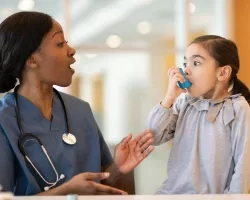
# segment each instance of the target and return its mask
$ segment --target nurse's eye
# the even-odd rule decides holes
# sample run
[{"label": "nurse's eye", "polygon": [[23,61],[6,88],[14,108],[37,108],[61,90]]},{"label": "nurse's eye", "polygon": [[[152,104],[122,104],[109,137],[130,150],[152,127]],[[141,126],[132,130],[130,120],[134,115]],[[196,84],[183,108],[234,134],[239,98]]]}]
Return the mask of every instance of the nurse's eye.
[{"label": "nurse's eye", "polygon": [[57,44],[58,47],[63,47],[65,43],[68,43],[68,41],[64,41]]},{"label": "nurse's eye", "polygon": [[197,61],[194,61],[193,65],[194,63],[194,66],[199,66],[201,63]]}]

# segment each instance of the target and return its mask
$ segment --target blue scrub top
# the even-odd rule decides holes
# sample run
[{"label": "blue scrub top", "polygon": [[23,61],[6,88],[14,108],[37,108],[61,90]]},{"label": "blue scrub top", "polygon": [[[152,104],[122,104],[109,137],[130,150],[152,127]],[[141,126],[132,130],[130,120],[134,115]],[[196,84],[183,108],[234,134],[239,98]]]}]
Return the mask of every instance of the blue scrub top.
[{"label": "blue scrub top", "polygon": [[[54,93],[52,113],[52,120],[47,120],[42,114],[36,106],[23,96],[18,95],[19,107],[21,121],[24,133],[32,133],[40,138],[59,175],[64,174],[65,178],[59,181],[56,186],[58,186],[72,178],[75,175],[84,172],[101,172],[101,167],[112,163],[112,157],[100,131],[95,121],[90,107],[88,103],[69,95],[60,92],[66,106],[70,128],[70,132],[76,136],[77,141],[75,145],[71,145],[65,144],[62,140],[63,133],[67,132],[67,127],[62,104],[58,96]],[[14,94],[8,92],[0,101],[0,183],[4,190],[11,191],[16,195],[32,195],[44,191],[43,188],[47,185],[24,158],[18,147],[18,139],[21,134],[18,127],[15,109]],[[56,182],[56,176],[47,158],[43,152],[39,144],[33,140],[28,140],[23,145],[27,155],[45,179],[49,182]]]}]

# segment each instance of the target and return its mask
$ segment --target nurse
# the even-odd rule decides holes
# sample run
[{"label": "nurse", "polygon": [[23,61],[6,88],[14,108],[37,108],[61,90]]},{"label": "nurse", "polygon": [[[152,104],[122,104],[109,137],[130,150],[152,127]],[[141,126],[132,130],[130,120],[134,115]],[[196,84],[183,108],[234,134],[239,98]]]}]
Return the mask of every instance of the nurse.
[{"label": "nurse", "polygon": [[[75,50],[69,46],[64,37],[63,30],[59,23],[46,14],[37,12],[19,12],[5,19],[0,25],[0,92],[7,92],[14,88],[14,92],[7,93],[0,101],[0,183],[4,190],[11,191],[16,195],[57,195],[78,194],[82,195],[105,194],[126,194],[126,192],[115,187],[120,178],[131,171],[146,157],[153,151],[153,140],[151,132],[147,130],[132,140],[132,134],[123,139],[116,147],[113,159],[94,119],[91,109],[88,103],[69,95],[53,90],[53,85],[65,87],[70,85],[74,71],[70,66],[75,62],[74,58]],[[20,84],[16,85],[18,80]]]}]

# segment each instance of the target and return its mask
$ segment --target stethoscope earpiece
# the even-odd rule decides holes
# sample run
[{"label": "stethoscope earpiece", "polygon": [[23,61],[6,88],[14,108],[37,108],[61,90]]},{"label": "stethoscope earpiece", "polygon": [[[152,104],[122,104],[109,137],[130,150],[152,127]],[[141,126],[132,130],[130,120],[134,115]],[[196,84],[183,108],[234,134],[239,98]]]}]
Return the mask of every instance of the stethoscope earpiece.
[{"label": "stethoscope earpiece", "polygon": [[47,191],[51,188],[47,186],[45,188],[44,186],[44,191]]},{"label": "stethoscope earpiece", "polygon": [[60,179],[64,179],[65,177],[64,173],[63,175],[62,173],[60,176]]},{"label": "stethoscope earpiece", "polygon": [[44,191],[48,191],[51,187],[55,186],[58,181],[63,179],[65,178],[65,175],[63,174],[61,174],[58,180],[57,181],[57,182],[54,183],[50,186],[48,186],[44,187]]}]

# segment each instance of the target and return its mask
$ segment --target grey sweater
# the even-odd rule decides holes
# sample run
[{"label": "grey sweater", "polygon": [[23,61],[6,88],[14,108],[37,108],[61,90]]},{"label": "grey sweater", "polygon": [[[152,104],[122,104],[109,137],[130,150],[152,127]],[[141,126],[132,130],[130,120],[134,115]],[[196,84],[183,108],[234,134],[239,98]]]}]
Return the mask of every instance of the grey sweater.
[{"label": "grey sweater", "polygon": [[153,131],[155,140],[155,145],[161,144],[173,138],[173,144],[168,162],[167,172],[168,177],[156,194],[204,194],[208,193],[212,194],[233,193],[247,193],[250,185],[250,106],[242,95],[233,95],[221,102],[211,103],[211,100],[192,98],[185,94],[181,94],[171,108],[166,109],[159,104],[152,109],[147,121],[147,127]]}]

